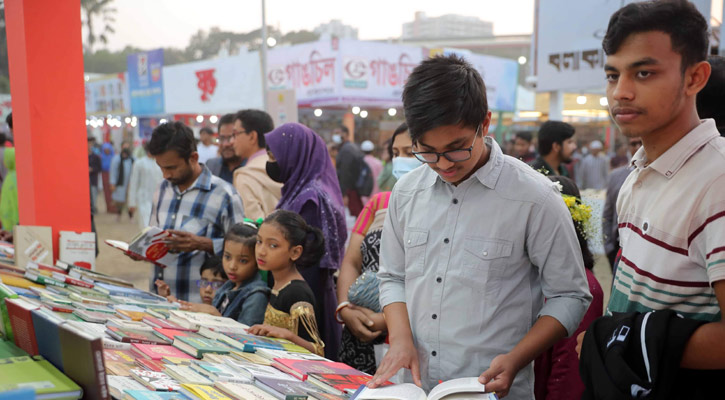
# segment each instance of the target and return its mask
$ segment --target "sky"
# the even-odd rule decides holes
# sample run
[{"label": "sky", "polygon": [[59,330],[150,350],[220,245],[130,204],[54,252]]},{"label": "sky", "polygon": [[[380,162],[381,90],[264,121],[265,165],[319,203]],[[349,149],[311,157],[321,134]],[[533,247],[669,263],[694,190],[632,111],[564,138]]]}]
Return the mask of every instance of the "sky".
[{"label": "sky", "polygon": [[[283,33],[304,29],[311,30],[321,23],[336,19],[359,29],[359,38],[364,40],[393,38],[401,35],[403,23],[412,21],[416,11],[424,11],[429,17],[447,14],[457,14],[476,17],[494,23],[494,33],[498,35],[507,34],[532,33],[533,27],[534,0],[369,0],[363,1],[335,0],[266,0],[267,24],[278,27]],[[109,50],[119,50],[129,45],[145,49],[164,47],[185,48],[191,36],[200,29],[207,30],[215,25],[224,30],[239,32],[248,32],[261,26],[261,0],[120,0],[116,0],[113,4],[117,11],[114,26],[116,33],[110,36],[108,46]]]}]

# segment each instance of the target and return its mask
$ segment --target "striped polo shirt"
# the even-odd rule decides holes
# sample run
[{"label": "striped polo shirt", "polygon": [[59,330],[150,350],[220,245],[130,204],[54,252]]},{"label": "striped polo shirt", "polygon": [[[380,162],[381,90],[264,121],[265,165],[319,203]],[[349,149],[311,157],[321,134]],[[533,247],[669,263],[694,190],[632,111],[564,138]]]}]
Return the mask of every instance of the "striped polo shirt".
[{"label": "striped polo shirt", "polygon": [[720,308],[712,286],[714,282],[725,279],[725,138],[720,137],[712,118],[702,122],[663,154],[648,166],[643,146],[634,156],[632,162],[635,168],[622,186],[617,203],[620,243],[622,250],[607,313],[671,309],[689,318],[710,321],[720,320]]}]

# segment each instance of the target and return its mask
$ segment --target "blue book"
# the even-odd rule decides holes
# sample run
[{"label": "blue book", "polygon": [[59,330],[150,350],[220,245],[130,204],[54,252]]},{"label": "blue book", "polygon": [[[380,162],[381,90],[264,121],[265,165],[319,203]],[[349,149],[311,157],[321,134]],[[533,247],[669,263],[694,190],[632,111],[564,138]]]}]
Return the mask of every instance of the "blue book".
[{"label": "blue book", "polygon": [[27,388],[25,389],[21,389],[13,390],[2,392],[0,392],[0,400],[36,400],[35,394],[35,390],[31,388]]},{"label": "blue book", "polygon": [[60,340],[59,335],[60,325],[64,324],[66,321],[55,315],[52,311],[43,308],[30,311],[31,313],[36,338],[38,345],[38,352],[55,367],[61,371],[64,371]]},{"label": "blue book", "polygon": [[177,392],[164,392],[145,390],[126,390],[125,392],[127,396],[135,400],[190,400],[189,397]]}]

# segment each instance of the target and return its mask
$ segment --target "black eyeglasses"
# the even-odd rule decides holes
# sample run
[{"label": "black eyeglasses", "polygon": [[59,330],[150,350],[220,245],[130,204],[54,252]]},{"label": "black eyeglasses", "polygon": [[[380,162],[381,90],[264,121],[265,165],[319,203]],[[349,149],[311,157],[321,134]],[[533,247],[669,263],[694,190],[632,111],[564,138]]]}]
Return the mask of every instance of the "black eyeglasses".
[{"label": "black eyeglasses", "polygon": [[217,290],[222,286],[223,286],[225,282],[217,281],[209,281],[205,279],[200,279],[195,281],[198,288],[206,288],[210,286],[215,290]]},{"label": "black eyeglasses", "polygon": [[440,153],[436,152],[412,152],[418,160],[424,163],[437,163],[442,155],[451,162],[460,162],[469,160],[472,155],[472,151],[477,137],[481,129],[481,125],[479,124],[470,147],[461,149],[452,150]]}]

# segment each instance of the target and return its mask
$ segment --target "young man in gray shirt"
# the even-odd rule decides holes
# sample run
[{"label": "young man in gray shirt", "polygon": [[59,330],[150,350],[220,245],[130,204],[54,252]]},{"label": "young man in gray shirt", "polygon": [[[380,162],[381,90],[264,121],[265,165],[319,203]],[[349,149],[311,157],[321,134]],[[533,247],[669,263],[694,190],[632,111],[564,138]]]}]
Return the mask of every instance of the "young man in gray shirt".
[{"label": "young man in gray shirt", "polygon": [[485,86],[479,74],[469,63],[455,56],[427,59],[412,72],[404,89],[403,102],[416,157],[426,164],[402,177],[393,190],[383,231],[380,266],[380,299],[389,331],[390,349],[382,361],[370,386],[377,387],[403,367],[413,373],[405,378],[429,390],[441,380],[476,376],[491,391],[516,399],[533,399],[533,359],[561,338],[575,331],[591,300],[579,245],[569,212],[556,187],[546,178],[521,161],[503,154],[498,144],[487,135],[491,118],[487,105]]}]

